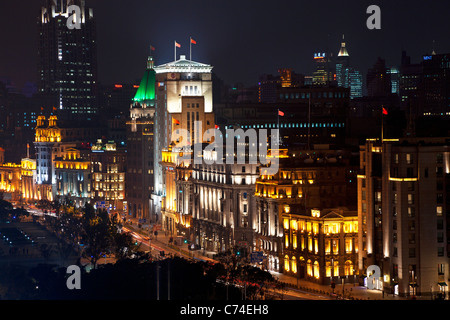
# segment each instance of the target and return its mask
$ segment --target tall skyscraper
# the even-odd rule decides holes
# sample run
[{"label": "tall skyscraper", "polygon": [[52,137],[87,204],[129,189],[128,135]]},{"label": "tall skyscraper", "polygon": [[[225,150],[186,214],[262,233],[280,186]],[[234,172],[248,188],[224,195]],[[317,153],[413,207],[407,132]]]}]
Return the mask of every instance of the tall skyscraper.
[{"label": "tall skyscraper", "polygon": [[[97,58],[96,47],[96,33],[93,9],[86,7],[84,0],[46,0],[38,19],[39,40],[38,47],[38,67],[39,93],[49,98],[51,106],[45,106],[54,111],[58,110],[62,118],[76,118],[85,119],[90,117],[96,113]],[[79,17],[75,15],[75,21],[80,23],[80,29],[70,29],[67,24],[67,20],[72,18],[73,13],[68,10],[71,5],[79,6],[81,13]]]},{"label": "tall skyscraper", "polygon": [[336,61],[336,77],[337,85],[341,87],[347,87],[348,83],[346,80],[346,78],[345,74],[346,70],[350,65],[350,57],[346,47],[346,43],[344,41],[344,35],[341,43],[341,47]]},{"label": "tall skyscraper", "polygon": [[343,37],[341,47],[336,60],[336,82],[339,87],[350,88],[350,99],[358,98],[363,96],[362,88],[363,84],[361,72],[356,69],[350,65],[350,56],[346,47],[346,44]]},{"label": "tall skyscraper", "polygon": [[450,115],[450,54],[435,54],[423,56],[423,74],[421,95],[423,96],[422,110],[419,111],[419,115],[432,115],[439,116]]},{"label": "tall skyscraper", "polygon": [[327,53],[324,52],[314,53],[315,70],[313,73],[313,86],[322,86],[329,85],[334,79],[333,72],[330,66],[330,58]]}]

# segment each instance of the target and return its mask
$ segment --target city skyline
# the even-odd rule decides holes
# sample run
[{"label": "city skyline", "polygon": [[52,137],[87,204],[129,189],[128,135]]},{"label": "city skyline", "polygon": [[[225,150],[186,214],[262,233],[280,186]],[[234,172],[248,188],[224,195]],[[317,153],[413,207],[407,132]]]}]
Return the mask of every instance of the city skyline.
[{"label": "city skyline", "polygon": [[[6,48],[0,52],[0,271],[0,299],[94,299],[137,298],[145,300],[260,300],[449,300],[450,271],[450,43],[446,38],[445,5],[433,3],[422,9],[415,1],[397,3],[359,1],[321,2],[266,1],[192,2],[93,0],[36,0],[33,5],[20,7],[14,2],[0,4],[0,11],[9,10],[11,19],[0,27]],[[196,314],[200,309],[188,305],[179,314]]]},{"label": "city skyline", "polygon": [[[215,4],[194,1],[187,5],[180,2],[172,5],[183,10],[170,10],[171,5],[163,3],[148,3],[140,1],[88,1],[87,5],[93,7],[97,20],[99,83],[105,84],[122,83],[133,83],[139,80],[142,67],[151,45],[155,48],[154,57],[157,65],[173,61],[173,40],[181,44],[177,54],[185,54],[189,57],[189,40],[191,36],[198,42],[193,47],[193,60],[206,62],[214,66],[216,75],[227,84],[241,82],[248,86],[257,84],[258,78],[263,73],[274,74],[278,68],[291,67],[298,73],[309,74],[313,71],[312,57],[315,52],[329,51],[337,56],[344,33],[352,64],[363,73],[363,77],[379,56],[385,59],[388,66],[400,65],[401,51],[405,50],[414,62],[420,61],[422,55],[431,53],[433,46],[437,53],[450,51],[449,44],[445,42],[445,31],[450,28],[444,15],[449,4],[429,4],[424,8],[416,1],[390,3],[381,1],[375,3],[381,7],[381,30],[367,30],[366,25],[368,1],[318,4],[287,1],[272,3],[259,1],[257,6],[250,2],[239,3]],[[18,3],[10,2],[0,4],[0,12],[8,12],[10,19],[5,19],[0,25],[5,30],[13,28],[14,32],[3,33],[2,37],[11,49],[0,53],[0,61],[9,61],[0,65],[0,76],[11,78],[20,89],[28,81],[37,82],[37,59],[34,54],[37,48],[37,33],[36,18],[41,6],[41,2],[37,1],[23,10]]]}]

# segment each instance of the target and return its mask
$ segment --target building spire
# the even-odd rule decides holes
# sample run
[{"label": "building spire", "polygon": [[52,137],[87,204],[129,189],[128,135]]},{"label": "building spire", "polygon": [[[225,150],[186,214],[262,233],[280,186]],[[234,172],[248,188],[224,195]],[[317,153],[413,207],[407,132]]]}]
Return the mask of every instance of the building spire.
[{"label": "building spire", "polygon": [[338,55],[340,57],[347,57],[349,56],[348,52],[346,48],[345,37],[343,33],[342,38],[341,47],[339,52]]}]

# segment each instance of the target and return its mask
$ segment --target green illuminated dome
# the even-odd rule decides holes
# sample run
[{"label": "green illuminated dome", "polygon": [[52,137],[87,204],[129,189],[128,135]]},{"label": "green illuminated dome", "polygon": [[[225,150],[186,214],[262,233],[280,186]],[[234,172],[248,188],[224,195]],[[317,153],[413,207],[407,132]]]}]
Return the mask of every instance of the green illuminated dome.
[{"label": "green illuminated dome", "polygon": [[146,103],[144,104],[149,104],[154,101],[156,97],[155,90],[155,82],[156,84],[155,75],[155,71],[153,67],[154,62],[152,57],[148,57],[147,69],[140,83],[139,88],[136,93],[135,98],[134,96],[133,101],[141,104]]}]

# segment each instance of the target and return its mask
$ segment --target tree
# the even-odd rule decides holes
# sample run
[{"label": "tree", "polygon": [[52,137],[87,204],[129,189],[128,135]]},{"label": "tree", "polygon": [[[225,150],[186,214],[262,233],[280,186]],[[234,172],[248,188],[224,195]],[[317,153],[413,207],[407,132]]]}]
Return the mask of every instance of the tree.
[{"label": "tree", "polygon": [[84,257],[88,259],[95,269],[99,260],[103,255],[107,254],[112,243],[112,238],[110,221],[108,214],[105,210],[100,210],[96,211],[90,204],[85,204],[84,213],[82,219],[83,237],[84,243],[86,246],[83,252]]},{"label": "tree", "polygon": [[39,246],[39,250],[43,258],[44,258],[47,262],[54,251],[53,246],[44,243]]}]

